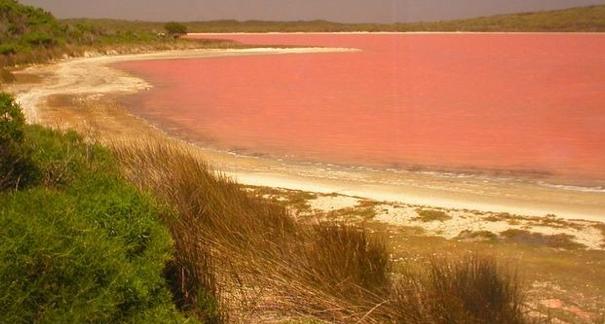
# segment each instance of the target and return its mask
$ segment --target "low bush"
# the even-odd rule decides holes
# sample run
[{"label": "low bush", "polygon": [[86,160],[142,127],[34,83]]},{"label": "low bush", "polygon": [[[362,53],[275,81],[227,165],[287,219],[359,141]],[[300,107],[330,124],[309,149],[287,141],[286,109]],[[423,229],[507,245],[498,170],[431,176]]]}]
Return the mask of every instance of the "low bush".
[{"label": "low bush", "polygon": [[454,238],[459,241],[480,242],[498,242],[498,235],[489,231],[485,230],[474,231],[470,230],[463,230]]},{"label": "low bush", "polygon": [[187,34],[187,26],[183,24],[174,22],[169,22],[164,25],[164,29],[166,30],[168,34],[175,36],[179,36],[182,35]]},{"label": "low bush", "polygon": [[518,229],[509,229],[500,233],[504,240],[511,242],[537,247],[547,247],[559,249],[566,249],[570,250],[587,248],[586,246],[573,240],[574,236],[562,233],[549,235],[540,233],[533,233],[526,230]]},{"label": "low bush", "polygon": [[0,54],[3,55],[9,55],[16,54],[17,52],[17,47],[13,44],[0,44]]},{"label": "low bush", "polygon": [[159,220],[165,210],[157,205],[151,197],[140,192],[122,179],[110,153],[99,146],[87,144],[73,133],[63,134],[40,127],[27,126],[14,129],[3,127],[3,134],[10,133],[35,149],[31,159],[41,174],[38,184],[25,189],[0,193],[0,300],[0,323],[48,322],[57,323],[91,322],[174,323],[184,322],[186,318],[176,309],[163,274],[168,261],[172,259],[173,248],[169,233]]},{"label": "low bush", "polygon": [[452,217],[446,213],[442,211],[438,210],[422,209],[417,209],[416,211],[418,215],[418,217],[414,219],[417,220],[424,222],[428,222],[439,221],[441,222],[446,221],[452,219]]},{"label": "low bush", "polygon": [[4,93],[0,93],[0,190],[4,190],[10,188],[17,188],[28,184],[34,180],[36,173],[36,169],[31,159],[32,152],[25,144],[25,118],[19,106],[10,95]]},{"label": "low bush", "polygon": [[52,36],[42,32],[32,32],[27,34],[23,35],[23,40],[27,43],[31,45],[36,46],[48,47],[56,45],[58,43],[57,39],[53,38]]}]

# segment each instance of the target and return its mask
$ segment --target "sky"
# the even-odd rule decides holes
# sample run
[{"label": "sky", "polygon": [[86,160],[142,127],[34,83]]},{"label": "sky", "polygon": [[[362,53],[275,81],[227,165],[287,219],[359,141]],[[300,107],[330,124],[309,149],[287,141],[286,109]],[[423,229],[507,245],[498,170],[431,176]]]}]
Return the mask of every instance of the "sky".
[{"label": "sky", "polygon": [[81,17],[163,21],[183,21],[228,19],[247,20],[251,19],[284,21],[322,19],[341,22],[379,22],[383,23],[396,22],[427,21],[463,18],[505,13],[555,9],[598,4],[605,4],[605,0],[21,0],[22,3],[34,5],[45,8],[61,18],[77,18]]}]

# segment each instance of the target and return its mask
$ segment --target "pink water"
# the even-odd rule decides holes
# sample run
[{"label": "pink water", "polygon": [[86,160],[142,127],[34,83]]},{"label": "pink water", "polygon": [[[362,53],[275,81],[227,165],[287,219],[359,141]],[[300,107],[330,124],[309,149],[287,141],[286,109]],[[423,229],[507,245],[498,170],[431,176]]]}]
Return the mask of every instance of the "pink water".
[{"label": "pink water", "polygon": [[341,34],[293,34],[237,35],[204,36],[227,38],[250,44],[275,44],[357,48],[360,52],[309,54],[267,55],[118,63],[119,68],[140,76],[155,85],[154,89],[136,96],[135,112],[212,147],[246,153],[257,153],[293,159],[388,168],[420,168],[444,170],[507,171],[548,175],[553,178],[603,184],[605,179],[605,35],[561,34],[400,34],[363,35]]}]

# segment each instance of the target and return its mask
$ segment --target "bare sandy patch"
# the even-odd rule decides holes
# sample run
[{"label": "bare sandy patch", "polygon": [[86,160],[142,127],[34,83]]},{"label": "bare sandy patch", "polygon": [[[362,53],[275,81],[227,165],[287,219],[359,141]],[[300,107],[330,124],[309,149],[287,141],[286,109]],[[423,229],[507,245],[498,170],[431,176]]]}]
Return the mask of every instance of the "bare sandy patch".
[{"label": "bare sandy patch", "polygon": [[334,211],[347,208],[351,208],[355,207],[359,203],[359,199],[353,197],[338,195],[324,195],[309,201],[312,210],[327,212]]}]

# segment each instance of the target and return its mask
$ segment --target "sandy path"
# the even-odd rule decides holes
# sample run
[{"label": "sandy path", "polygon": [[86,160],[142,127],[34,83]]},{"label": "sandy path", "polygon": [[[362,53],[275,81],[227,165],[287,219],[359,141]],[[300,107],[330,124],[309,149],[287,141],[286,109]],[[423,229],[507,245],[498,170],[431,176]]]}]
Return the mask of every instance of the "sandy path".
[{"label": "sandy path", "polygon": [[[517,179],[495,178],[449,174],[384,170],[303,163],[243,156],[200,148],[211,163],[244,184],[277,187],[325,193],[333,192],[383,201],[391,201],[447,208],[480,210],[485,212],[494,211],[535,216],[551,214],[570,219],[605,220],[605,190],[600,189],[570,190],[575,188],[552,187],[541,185],[534,181],[521,181]],[[44,75],[44,82],[33,85],[16,85],[8,90],[16,94],[18,101],[23,105],[29,122],[39,122],[38,113],[43,109],[47,98],[54,95],[82,95],[129,94],[148,89],[153,86],[144,80],[106,66],[112,63],[136,60],[215,57],[226,56],[307,53],[349,51],[353,49],[301,48],[280,49],[187,50],[135,55],[103,56],[66,60],[56,64],[31,67],[23,72]]]}]

